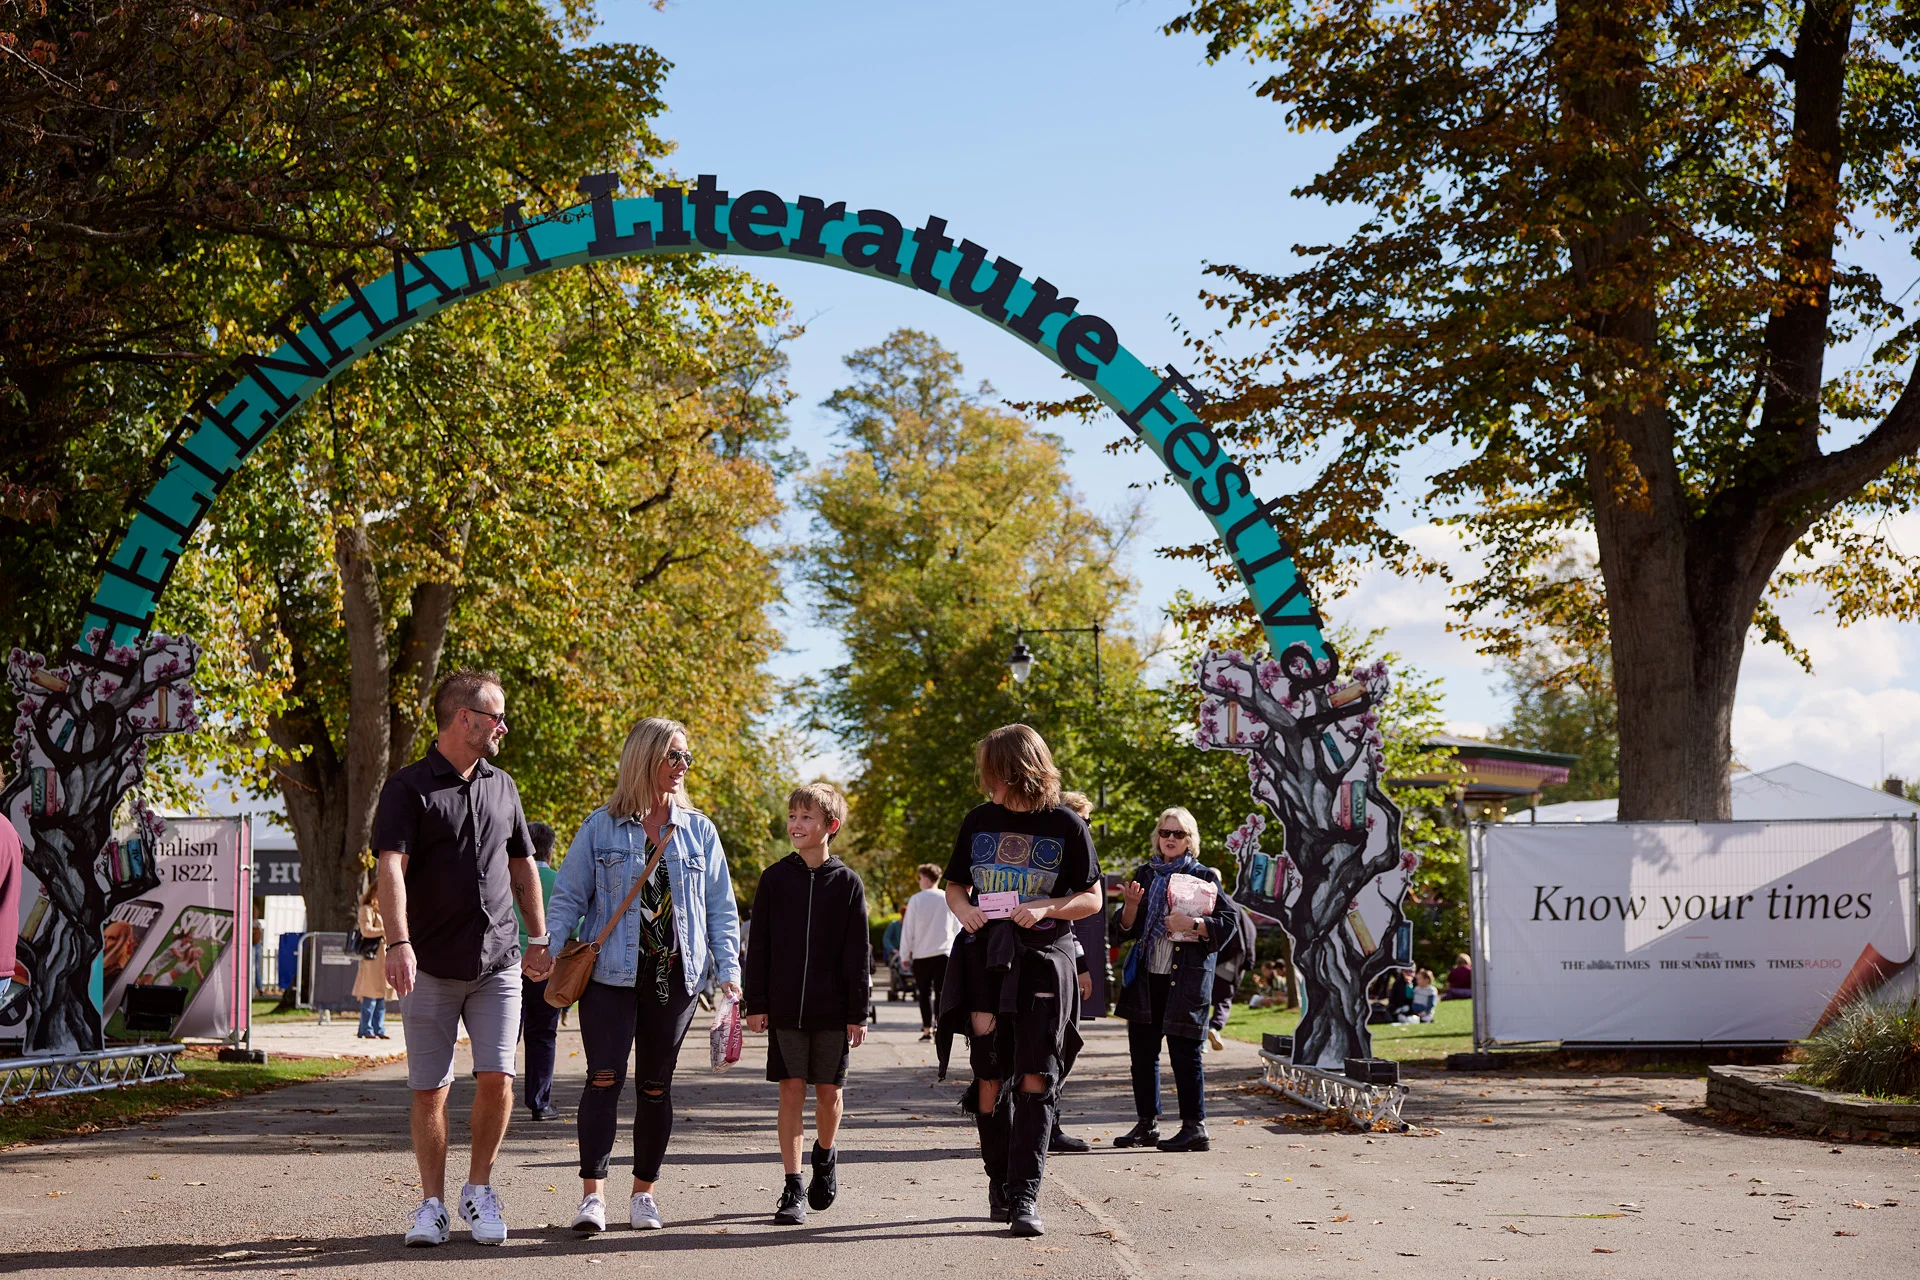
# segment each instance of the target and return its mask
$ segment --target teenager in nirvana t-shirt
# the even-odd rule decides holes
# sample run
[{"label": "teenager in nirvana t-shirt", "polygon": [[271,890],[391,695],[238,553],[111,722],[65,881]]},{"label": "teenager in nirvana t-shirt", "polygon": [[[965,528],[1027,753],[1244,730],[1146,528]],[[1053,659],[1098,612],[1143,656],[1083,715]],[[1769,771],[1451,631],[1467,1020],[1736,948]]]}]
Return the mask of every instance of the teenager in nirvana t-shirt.
[{"label": "teenager in nirvana t-shirt", "polygon": [[[1082,819],[1060,806],[1022,813],[991,802],[975,807],[964,819],[945,875],[950,883],[972,886],[969,898],[977,907],[981,893],[1017,892],[1022,902],[1070,897],[1093,885],[1100,874],[1090,832]],[[1067,921],[1049,918],[1030,929],[1016,930],[1016,938],[1031,947],[1062,941],[1070,929]]]}]

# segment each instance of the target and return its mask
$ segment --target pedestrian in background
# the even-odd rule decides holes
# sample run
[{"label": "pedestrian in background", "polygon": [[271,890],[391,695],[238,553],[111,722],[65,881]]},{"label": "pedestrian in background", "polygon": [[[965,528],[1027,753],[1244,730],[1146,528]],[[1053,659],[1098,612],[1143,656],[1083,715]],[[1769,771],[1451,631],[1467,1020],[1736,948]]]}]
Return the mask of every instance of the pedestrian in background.
[{"label": "pedestrian in background", "polygon": [[386,927],[386,979],[408,1002],[403,1024],[411,1100],[411,1134],[424,1197],[404,1238],[409,1246],[436,1246],[449,1240],[449,1217],[443,1201],[448,1140],[446,1111],[461,1024],[467,1030],[475,1082],[469,1171],[457,1208],[477,1244],[504,1245],[509,1229],[490,1176],[510,1119],[522,969],[511,905],[517,901],[542,947],[525,962],[528,975],[545,977],[550,963],[544,952],[545,924],[530,835],[517,787],[509,775],[491,764],[507,732],[506,697],[499,678],[490,672],[462,670],[444,679],[432,700],[438,736],[423,758],[394,772],[383,788],[374,820],[373,846],[378,852],[381,913]]},{"label": "pedestrian in background", "polygon": [[[684,782],[694,760],[685,726],[665,718],[646,718],[634,725],[623,746],[615,786],[607,803],[586,817],[559,869],[550,906],[554,936],[594,939],[612,924],[577,1008],[588,1079],[576,1115],[583,1197],[572,1224],[576,1231],[595,1232],[606,1229],[605,1190],[629,1058],[633,1059],[637,1093],[629,1222],[637,1230],[664,1226],[653,1194],[673,1128],[672,1082],[680,1048],[694,1017],[697,994],[713,979],[727,998],[740,998],[739,922],[727,859],[713,821],[685,803]],[[546,937],[531,938],[529,958],[549,968]]]},{"label": "pedestrian in background", "polygon": [[[1172,908],[1168,902],[1171,877],[1180,873],[1220,885],[1218,874],[1198,860],[1200,839],[1196,821],[1185,808],[1166,809],[1156,824],[1154,853],[1125,886],[1112,937],[1135,941],[1126,961],[1116,1014],[1127,1021],[1137,1124],[1113,1143],[1116,1147],[1157,1145],[1164,1151],[1205,1151],[1211,1146],[1205,1126],[1203,1040],[1212,1005],[1216,953],[1237,926],[1233,905],[1223,892],[1217,892],[1213,912],[1197,918]],[[1172,1060],[1182,1125],[1172,1139],[1160,1138],[1157,1120],[1160,1110],[1160,1049],[1164,1040]],[[1187,935],[1195,940],[1175,940],[1174,934]]]},{"label": "pedestrian in background", "polygon": [[361,960],[351,993],[361,1001],[357,1038],[390,1039],[385,1030],[385,1006],[393,993],[386,976],[386,960],[385,925],[379,909],[377,878],[370,875],[357,907],[357,927],[362,939],[375,942],[375,950]]},{"label": "pedestrian in background", "polygon": [[[557,1033],[564,1010],[546,1003],[547,979],[536,980],[523,974],[521,1034],[525,1047],[523,1099],[533,1121],[547,1121],[556,1118],[559,1110],[552,1105],[551,1094],[557,1043]],[[557,874],[550,862],[556,832],[545,822],[528,823],[533,845],[533,859],[539,880],[543,906],[550,903]],[[524,916],[519,918],[519,937],[523,955],[528,948],[529,936]]]},{"label": "pedestrian in background", "polygon": [[903,970],[912,975],[921,1014],[923,1042],[933,1039],[937,1003],[945,981],[948,958],[961,926],[948,907],[945,895],[938,888],[942,869],[928,862],[915,869],[920,891],[909,898],[902,915],[899,947]]}]

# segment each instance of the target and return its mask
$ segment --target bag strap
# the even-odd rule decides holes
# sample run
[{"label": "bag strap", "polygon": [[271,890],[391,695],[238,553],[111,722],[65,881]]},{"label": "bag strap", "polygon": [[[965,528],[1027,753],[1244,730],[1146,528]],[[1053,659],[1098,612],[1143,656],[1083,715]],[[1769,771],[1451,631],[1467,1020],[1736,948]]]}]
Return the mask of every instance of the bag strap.
[{"label": "bag strap", "polygon": [[632,906],[642,888],[656,870],[673,829],[670,825],[663,828],[661,841],[653,853],[641,877],[636,880],[619,907],[613,914],[593,944],[596,952],[602,948],[618,923]]}]

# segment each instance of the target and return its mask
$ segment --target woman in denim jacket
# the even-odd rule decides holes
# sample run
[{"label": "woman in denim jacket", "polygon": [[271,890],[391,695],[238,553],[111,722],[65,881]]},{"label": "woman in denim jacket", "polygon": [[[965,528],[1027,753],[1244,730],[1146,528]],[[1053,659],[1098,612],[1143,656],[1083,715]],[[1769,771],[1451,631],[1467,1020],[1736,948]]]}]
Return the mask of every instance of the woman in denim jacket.
[{"label": "woman in denim jacket", "polygon": [[663,1226],[652,1194],[674,1123],[670,1084],[679,1050],[693,1018],[696,994],[712,979],[733,998],[739,997],[739,925],[727,860],[712,821],[683,803],[682,783],[693,762],[684,725],[652,717],[636,724],[625,742],[613,797],[583,822],[559,871],[547,913],[552,938],[596,938],[647,866],[655,849],[662,851],[657,867],[609,936],[595,963],[592,978],[579,1003],[579,1023],[589,1076],[576,1117],[584,1197],[573,1226],[596,1232],[606,1227],[605,1183],[628,1056],[638,1046],[635,1068],[638,1092],[630,1221],[635,1229]]}]

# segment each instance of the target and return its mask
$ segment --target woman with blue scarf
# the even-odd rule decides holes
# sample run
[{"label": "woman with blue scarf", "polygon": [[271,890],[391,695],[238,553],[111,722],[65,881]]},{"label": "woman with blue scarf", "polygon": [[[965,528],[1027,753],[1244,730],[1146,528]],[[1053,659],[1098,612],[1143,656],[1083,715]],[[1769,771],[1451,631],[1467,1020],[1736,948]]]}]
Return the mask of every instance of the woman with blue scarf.
[{"label": "woman with blue scarf", "polygon": [[[1211,1144],[1205,1127],[1203,1047],[1211,1006],[1216,954],[1236,927],[1232,904],[1221,887],[1218,874],[1198,861],[1199,835],[1196,821],[1186,808],[1167,809],[1156,822],[1154,857],[1140,867],[1125,887],[1111,938],[1135,941],[1126,961],[1115,1014],[1128,1022],[1133,1093],[1138,1121],[1133,1129],[1113,1141],[1116,1147],[1157,1145],[1163,1152],[1206,1151]],[[1216,899],[1211,913],[1194,917],[1169,907],[1169,883],[1177,873],[1213,883]],[[1182,1124],[1175,1137],[1162,1139],[1159,1133],[1161,1044],[1164,1040],[1171,1055]]]}]

